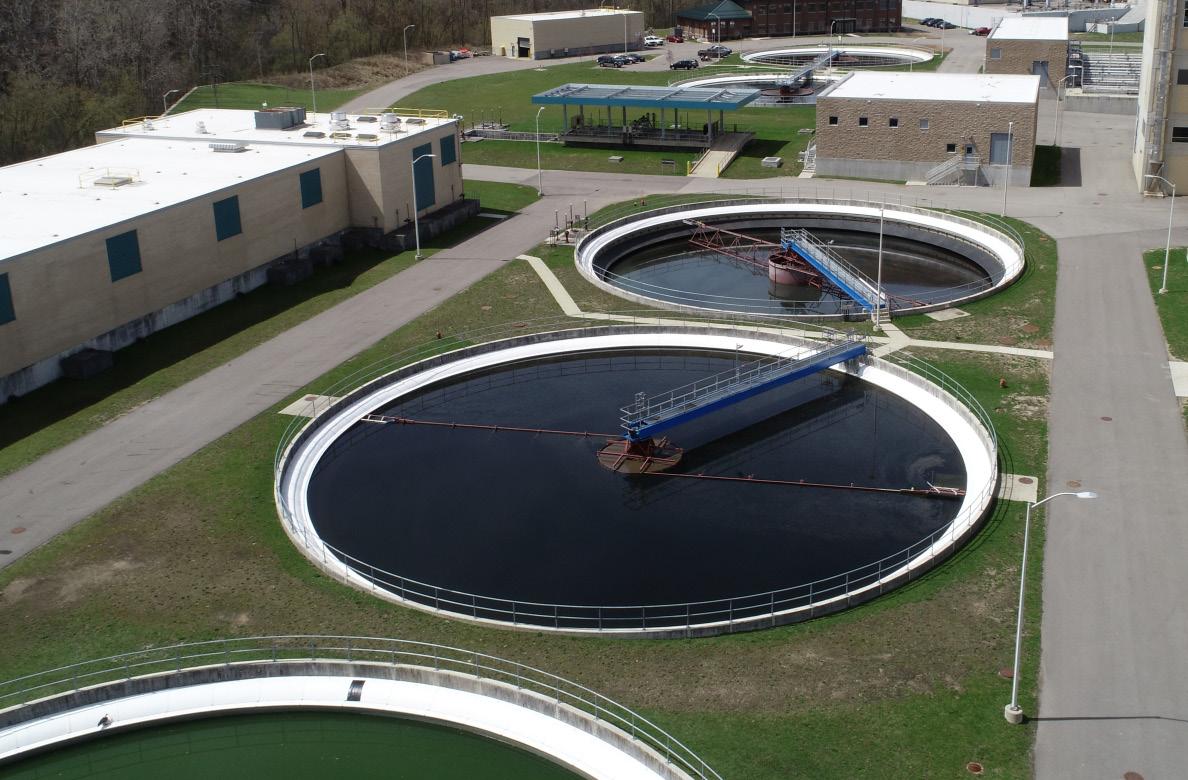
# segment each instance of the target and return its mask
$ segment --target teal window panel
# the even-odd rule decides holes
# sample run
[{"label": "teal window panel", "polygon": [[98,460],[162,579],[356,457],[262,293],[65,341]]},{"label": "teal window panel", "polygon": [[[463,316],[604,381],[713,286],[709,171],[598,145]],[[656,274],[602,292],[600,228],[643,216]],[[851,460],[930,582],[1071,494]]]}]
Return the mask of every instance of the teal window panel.
[{"label": "teal window panel", "polygon": [[451,164],[457,161],[456,144],[455,137],[452,135],[440,139],[440,157],[442,166]]},{"label": "teal window panel", "polygon": [[303,209],[319,204],[323,200],[321,179],[320,174],[320,169],[315,169],[300,174],[300,185],[302,204]]},{"label": "teal window panel", "polygon": [[8,274],[0,274],[0,325],[10,322],[15,320],[15,313]]},{"label": "teal window panel", "polygon": [[417,161],[413,164],[414,172],[416,207],[419,211],[435,204],[435,186],[434,181],[433,158],[421,156],[432,154],[432,144],[426,144],[419,147],[414,148],[412,152],[412,158]]},{"label": "teal window panel", "polygon": [[215,202],[213,208],[217,241],[221,241],[242,233],[242,227],[238,199],[237,195],[226,199]]},{"label": "teal window panel", "polygon": [[138,242],[137,231],[134,230],[106,239],[106,244],[110,274],[112,283],[139,273],[142,269],[140,252]]}]

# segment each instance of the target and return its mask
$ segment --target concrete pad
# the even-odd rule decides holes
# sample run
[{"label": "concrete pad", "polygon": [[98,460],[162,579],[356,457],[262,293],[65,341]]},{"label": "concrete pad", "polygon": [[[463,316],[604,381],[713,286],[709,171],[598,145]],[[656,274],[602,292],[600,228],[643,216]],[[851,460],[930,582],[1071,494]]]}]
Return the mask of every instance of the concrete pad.
[{"label": "concrete pad", "polygon": [[970,316],[968,312],[954,308],[950,308],[926,313],[925,316],[936,321],[944,322]]},{"label": "concrete pad", "polygon": [[1006,500],[1035,503],[1038,499],[1039,478],[1031,476],[1002,473],[997,497]]},{"label": "concrete pad", "polygon": [[583,313],[565,288],[544,262],[541,258],[527,255],[519,255],[516,259],[527,261],[541,279],[552,296],[566,315],[571,316],[579,316]]},{"label": "concrete pad", "polygon": [[1168,363],[1174,390],[1176,396],[1182,398],[1188,397],[1188,362],[1176,361],[1171,361]]},{"label": "concrete pad", "polygon": [[314,394],[308,394],[279,411],[279,413],[292,416],[315,417],[323,412],[333,403],[339,399],[337,397]]}]

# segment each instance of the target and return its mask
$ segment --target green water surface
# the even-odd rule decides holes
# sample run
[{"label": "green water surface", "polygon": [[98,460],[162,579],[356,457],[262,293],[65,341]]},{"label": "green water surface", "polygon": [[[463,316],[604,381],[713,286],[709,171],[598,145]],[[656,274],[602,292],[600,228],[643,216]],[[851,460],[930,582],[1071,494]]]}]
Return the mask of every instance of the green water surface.
[{"label": "green water surface", "polygon": [[169,724],[121,733],[74,745],[0,768],[0,778],[7,780],[39,778],[97,778],[105,780],[159,780],[277,778],[288,780],[339,778],[362,778],[454,780],[485,778],[500,780],[573,780],[578,776],[544,759],[514,747],[462,731],[404,719],[344,713],[293,712],[230,716]]}]

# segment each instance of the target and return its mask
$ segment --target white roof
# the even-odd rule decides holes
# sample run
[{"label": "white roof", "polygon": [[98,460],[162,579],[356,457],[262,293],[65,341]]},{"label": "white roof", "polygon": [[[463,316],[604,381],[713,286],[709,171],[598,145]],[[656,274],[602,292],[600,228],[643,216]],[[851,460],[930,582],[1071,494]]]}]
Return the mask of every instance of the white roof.
[{"label": "white roof", "polygon": [[[308,114],[305,124],[286,130],[256,128],[254,110],[220,109],[199,109],[151,120],[152,130],[146,129],[142,121],[96,133],[102,138],[140,137],[162,139],[241,142],[256,144],[281,144],[311,147],[373,147],[386,145],[454,121],[449,118],[423,118],[422,122],[409,123],[410,116],[401,115],[400,133],[389,133],[381,130],[379,122],[360,122],[357,114],[347,114],[349,129],[340,131],[331,126],[331,113]],[[326,134],[324,138],[305,137],[306,132],[320,132]],[[333,132],[348,132],[350,137],[330,138]],[[376,140],[356,138],[359,133],[378,136]],[[197,130],[200,122],[204,125],[204,133]]]},{"label": "white roof", "polygon": [[641,11],[626,9],[607,9],[598,8],[592,9],[507,15],[494,18],[502,18],[533,22],[551,20],[572,19],[596,16],[601,16],[635,14],[641,14]]},{"label": "white roof", "polygon": [[1038,98],[1040,77],[1035,75],[1004,75],[859,71],[853,73],[835,88],[821,97],[899,100],[943,101],[985,103],[1034,103]]},{"label": "white roof", "polygon": [[1069,40],[1068,17],[1051,17],[1025,16],[1023,17],[1004,17],[988,37],[999,40],[1026,40],[1065,41]]},{"label": "white roof", "polygon": [[[257,145],[242,152],[222,153],[209,149],[208,140],[174,142],[166,140],[127,139],[100,144],[0,168],[0,211],[4,216],[4,229],[0,231],[0,264],[5,259],[98,230],[274,172],[340,153],[331,147]],[[131,175],[134,182],[116,187],[97,186],[93,179],[104,174]]]}]

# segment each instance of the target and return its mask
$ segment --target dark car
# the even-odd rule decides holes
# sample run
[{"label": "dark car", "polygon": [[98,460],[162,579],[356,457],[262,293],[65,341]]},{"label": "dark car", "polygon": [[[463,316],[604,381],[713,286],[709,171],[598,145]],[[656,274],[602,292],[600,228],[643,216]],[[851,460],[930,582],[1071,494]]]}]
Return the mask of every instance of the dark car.
[{"label": "dark car", "polygon": [[931,26],[938,19],[931,17],[921,19],[919,23],[924,26]]},{"label": "dark car", "polygon": [[943,21],[937,26],[945,30],[956,29],[957,25],[947,21]]},{"label": "dark car", "polygon": [[637,53],[624,53],[626,54],[616,55],[628,61],[629,64],[638,63],[646,61],[646,57]]},{"label": "dark car", "polygon": [[680,35],[674,34],[667,36],[667,41],[674,43],[684,43],[684,37]]},{"label": "dark car", "polygon": [[732,53],[732,48],[716,44],[707,48],[698,51],[698,57],[703,60],[716,59],[724,58]]},{"label": "dark car", "polygon": [[991,28],[987,27],[979,27],[972,30],[970,34],[978,36],[987,36],[991,33]]},{"label": "dark car", "polygon": [[698,61],[693,59],[682,59],[674,62],[670,65],[670,69],[687,69],[685,70],[695,69],[699,67]]},{"label": "dark car", "polygon": [[622,59],[622,55],[600,55],[597,59],[597,65],[600,67],[609,67],[620,68],[629,63]]}]

